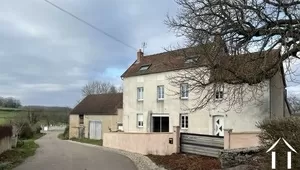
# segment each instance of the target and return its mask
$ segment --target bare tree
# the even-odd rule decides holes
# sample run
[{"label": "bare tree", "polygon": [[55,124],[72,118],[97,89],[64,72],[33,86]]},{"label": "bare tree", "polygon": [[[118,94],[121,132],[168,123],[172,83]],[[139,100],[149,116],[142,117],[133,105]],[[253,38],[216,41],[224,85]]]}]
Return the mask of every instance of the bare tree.
[{"label": "bare tree", "polygon": [[[175,0],[181,9],[175,17],[167,16],[166,24],[180,36],[184,36],[187,41],[186,47],[194,47],[180,51],[180,55],[185,56],[185,59],[192,59],[190,65],[183,72],[182,70],[170,77],[171,83],[178,88],[180,83],[189,82],[189,90],[198,94],[197,101],[192,110],[201,109],[214,99],[215,95],[216,87],[225,85],[227,91],[226,100],[229,107],[236,104],[242,105],[247,101],[251,101],[262,98],[266,85],[263,80],[273,77],[276,73],[282,69],[283,61],[288,67],[292,61],[299,58],[297,55],[300,49],[300,1],[296,0],[188,0]],[[293,74],[289,66],[286,74]]]},{"label": "bare tree", "polygon": [[293,94],[288,97],[288,101],[290,105],[292,113],[292,114],[299,113],[300,111],[300,99],[297,95]]},{"label": "bare tree", "polygon": [[117,93],[116,87],[112,84],[108,82],[94,81],[92,82],[91,82],[84,86],[82,90],[82,95],[85,96],[92,94],[96,94],[111,93]]},{"label": "bare tree", "polygon": [[123,91],[123,86],[121,84],[117,89],[118,94],[119,93],[122,93]]}]

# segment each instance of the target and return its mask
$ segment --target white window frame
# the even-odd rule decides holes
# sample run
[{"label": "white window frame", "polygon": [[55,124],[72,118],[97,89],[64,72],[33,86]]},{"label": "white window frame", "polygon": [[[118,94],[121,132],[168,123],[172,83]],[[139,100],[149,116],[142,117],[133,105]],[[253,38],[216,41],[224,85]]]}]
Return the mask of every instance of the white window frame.
[{"label": "white window frame", "polygon": [[160,85],[158,86],[157,87],[157,100],[164,100],[164,85]]},{"label": "white window frame", "polygon": [[144,120],[143,122],[144,118],[142,113],[138,113],[137,116],[137,127],[140,128],[145,127],[143,126],[144,124]]},{"label": "white window frame", "polygon": [[189,88],[188,90],[189,85],[186,83],[184,83],[180,85],[180,98],[183,99],[188,99],[189,95]]},{"label": "white window frame", "polygon": [[[142,87],[137,87],[137,100],[139,101],[143,101],[144,100],[143,96],[144,92],[144,88]],[[140,92],[140,90],[141,90],[141,91]]]},{"label": "white window frame", "polygon": [[215,89],[215,100],[219,101],[222,100],[223,100],[224,96],[224,85],[217,85]]},{"label": "white window frame", "polygon": [[[183,129],[188,129],[189,125],[188,127],[189,122],[189,118],[187,117],[189,117],[187,113],[182,113],[184,114],[180,114],[180,128]],[[183,120],[183,124],[182,122]]]},{"label": "white window frame", "polygon": [[117,122],[117,130],[121,130],[120,128],[121,126],[123,130],[123,123],[121,122]]}]

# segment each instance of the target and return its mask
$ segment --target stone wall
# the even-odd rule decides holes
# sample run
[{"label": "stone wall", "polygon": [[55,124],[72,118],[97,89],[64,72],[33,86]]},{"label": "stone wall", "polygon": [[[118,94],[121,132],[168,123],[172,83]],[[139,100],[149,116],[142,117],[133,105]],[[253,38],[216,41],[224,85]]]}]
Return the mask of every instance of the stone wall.
[{"label": "stone wall", "polygon": [[250,148],[232,149],[226,149],[221,152],[220,157],[221,165],[223,169],[231,168],[239,166],[250,167],[250,165],[252,169],[257,166],[259,165],[259,154],[263,151],[258,147],[252,147]]},{"label": "stone wall", "polygon": [[10,136],[6,136],[8,137],[5,137],[1,139],[0,140],[0,154],[7,150],[11,149],[12,145],[11,137]]}]

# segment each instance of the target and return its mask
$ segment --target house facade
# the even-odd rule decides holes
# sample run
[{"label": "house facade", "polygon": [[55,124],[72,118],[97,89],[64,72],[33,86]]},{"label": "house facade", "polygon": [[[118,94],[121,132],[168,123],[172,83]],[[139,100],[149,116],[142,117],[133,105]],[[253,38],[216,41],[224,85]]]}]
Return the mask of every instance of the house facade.
[{"label": "house facade", "polygon": [[69,114],[69,138],[82,138],[99,139],[103,139],[103,133],[114,131],[123,130],[122,120],[123,118],[123,111],[122,107],[123,95],[121,92],[116,94],[103,94],[89,95],[82,100]]},{"label": "house facade", "polygon": [[[186,108],[191,108],[195,106],[196,102],[198,95],[188,90],[188,86],[189,82],[184,82],[178,86],[171,85],[170,80],[172,76],[180,71],[179,67],[172,67],[162,64],[166,61],[171,60],[170,56],[173,53],[167,52],[148,56],[144,56],[142,52],[138,51],[136,60],[125,72],[122,76],[123,80],[123,106],[124,110],[123,119],[123,127],[125,132],[173,132],[173,126],[181,126],[181,132],[224,136],[224,129],[231,129],[235,132],[256,132],[260,130],[256,127],[256,123],[266,118],[290,116],[290,114],[286,98],[285,81],[282,70],[277,72],[274,77],[262,81],[262,95],[259,96],[259,100],[251,101],[244,105],[237,111],[233,109],[228,110],[226,104],[221,102],[223,97],[228,94],[226,90],[229,85],[224,85],[222,89],[218,91],[213,102],[208,103],[205,108],[191,112]],[[187,60],[176,60],[176,63],[183,64]],[[174,95],[174,91],[180,92],[179,95]]]}]

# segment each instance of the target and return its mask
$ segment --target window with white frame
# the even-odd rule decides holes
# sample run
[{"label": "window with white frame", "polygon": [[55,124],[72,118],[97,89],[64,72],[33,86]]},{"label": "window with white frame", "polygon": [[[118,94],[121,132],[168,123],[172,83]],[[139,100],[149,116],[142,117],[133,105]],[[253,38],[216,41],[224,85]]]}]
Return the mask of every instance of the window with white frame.
[{"label": "window with white frame", "polygon": [[138,101],[142,101],[143,99],[143,94],[144,90],[143,87],[138,87],[137,90],[137,99]]},{"label": "window with white frame", "polygon": [[139,71],[149,70],[147,69],[151,66],[149,65],[144,65],[140,67]]},{"label": "window with white frame", "polygon": [[181,84],[180,90],[181,96],[180,95],[181,99],[187,99],[188,97],[188,85],[186,82],[185,84]]},{"label": "window with white frame", "polygon": [[222,100],[224,96],[224,85],[216,85],[215,92],[215,99],[218,100]]},{"label": "window with white frame", "polygon": [[188,129],[188,114],[180,114],[180,125],[181,129]]},{"label": "window with white frame", "polygon": [[137,127],[143,127],[143,114],[137,114]]},{"label": "window with white frame", "polygon": [[164,87],[162,84],[161,86],[157,86],[157,99],[159,100],[163,100],[164,98]]}]

